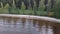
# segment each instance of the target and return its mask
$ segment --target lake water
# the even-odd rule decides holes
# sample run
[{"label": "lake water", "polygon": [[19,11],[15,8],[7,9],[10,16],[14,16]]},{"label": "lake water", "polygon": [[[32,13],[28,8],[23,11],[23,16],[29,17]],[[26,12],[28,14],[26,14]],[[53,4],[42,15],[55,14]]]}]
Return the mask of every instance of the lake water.
[{"label": "lake water", "polygon": [[50,26],[48,26],[48,28],[44,25],[41,26],[41,24],[42,22],[35,21],[27,19],[15,18],[10,18],[0,17],[0,34],[54,34],[53,31],[52,27]]}]

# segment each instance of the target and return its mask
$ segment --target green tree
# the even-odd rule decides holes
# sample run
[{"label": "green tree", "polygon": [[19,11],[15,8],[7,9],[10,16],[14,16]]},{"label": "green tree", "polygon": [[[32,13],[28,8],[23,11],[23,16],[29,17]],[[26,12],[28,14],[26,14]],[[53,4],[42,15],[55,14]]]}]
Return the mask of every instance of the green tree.
[{"label": "green tree", "polygon": [[59,18],[60,20],[60,0],[57,0],[55,5],[54,6],[52,10],[54,11],[54,16],[55,18]]}]

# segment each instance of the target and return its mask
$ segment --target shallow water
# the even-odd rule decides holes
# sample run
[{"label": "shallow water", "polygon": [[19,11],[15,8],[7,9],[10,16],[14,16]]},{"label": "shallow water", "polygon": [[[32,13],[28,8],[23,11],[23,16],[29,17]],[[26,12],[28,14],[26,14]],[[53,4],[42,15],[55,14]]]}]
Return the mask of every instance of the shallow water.
[{"label": "shallow water", "polygon": [[0,34],[53,34],[53,28],[52,30],[51,26],[47,26],[49,27],[47,29],[45,25],[43,25],[41,27],[40,23],[42,23],[37,21],[33,22],[33,20],[26,19],[16,18],[10,18],[0,17]]}]

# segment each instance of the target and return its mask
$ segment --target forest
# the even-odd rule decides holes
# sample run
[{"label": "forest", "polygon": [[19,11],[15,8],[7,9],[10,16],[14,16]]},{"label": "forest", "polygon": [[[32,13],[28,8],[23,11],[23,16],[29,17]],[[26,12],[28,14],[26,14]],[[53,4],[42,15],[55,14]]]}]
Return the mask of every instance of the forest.
[{"label": "forest", "polygon": [[60,0],[0,0],[0,14],[19,14],[28,15],[32,15],[45,16],[57,18],[60,18]]}]

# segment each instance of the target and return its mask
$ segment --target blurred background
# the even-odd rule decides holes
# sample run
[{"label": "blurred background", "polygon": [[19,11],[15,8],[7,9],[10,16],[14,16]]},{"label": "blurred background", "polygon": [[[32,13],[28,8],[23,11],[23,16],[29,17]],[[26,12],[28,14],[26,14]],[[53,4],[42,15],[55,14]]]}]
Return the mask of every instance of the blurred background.
[{"label": "blurred background", "polygon": [[60,0],[0,0],[0,14],[18,14],[22,15],[20,14],[25,15],[31,15],[44,16],[52,17],[56,18],[60,18]]}]

